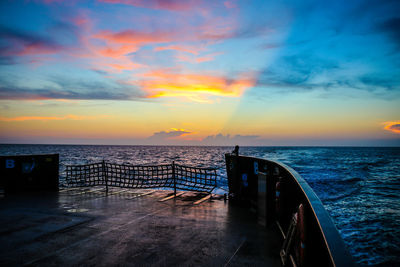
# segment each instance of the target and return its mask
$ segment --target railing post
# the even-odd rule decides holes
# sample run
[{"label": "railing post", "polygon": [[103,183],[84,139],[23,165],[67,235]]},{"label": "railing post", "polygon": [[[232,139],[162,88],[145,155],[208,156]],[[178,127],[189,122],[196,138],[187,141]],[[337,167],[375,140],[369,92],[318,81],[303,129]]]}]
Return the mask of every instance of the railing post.
[{"label": "railing post", "polygon": [[173,160],[172,165],[172,175],[174,182],[174,196],[176,196],[176,184],[175,169],[175,164]]},{"label": "railing post", "polygon": [[103,159],[102,164],[103,174],[104,176],[106,188],[106,194],[108,194],[108,177],[105,164],[105,162]]}]

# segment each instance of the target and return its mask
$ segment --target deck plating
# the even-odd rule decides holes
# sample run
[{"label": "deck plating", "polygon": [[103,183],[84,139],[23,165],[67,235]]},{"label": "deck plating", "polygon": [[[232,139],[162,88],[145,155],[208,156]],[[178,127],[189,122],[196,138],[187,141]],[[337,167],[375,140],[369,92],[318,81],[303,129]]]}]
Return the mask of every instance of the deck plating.
[{"label": "deck plating", "polygon": [[162,202],[160,200],[172,195],[174,191],[156,190],[122,190],[118,188],[110,188],[107,195],[103,188],[80,189],[63,189],[58,193],[11,196],[1,200],[1,216],[8,219],[1,221],[2,231],[0,237],[2,245],[0,251],[0,265],[58,265],[62,266],[83,265],[107,266],[114,265],[155,266],[221,266],[258,265],[280,266],[279,251],[280,245],[278,232],[257,226],[255,221],[250,219],[246,211],[238,207],[233,207],[223,200],[223,196],[215,196],[196,205],[194,204],[208,194],[195,192],[187,192]]}]

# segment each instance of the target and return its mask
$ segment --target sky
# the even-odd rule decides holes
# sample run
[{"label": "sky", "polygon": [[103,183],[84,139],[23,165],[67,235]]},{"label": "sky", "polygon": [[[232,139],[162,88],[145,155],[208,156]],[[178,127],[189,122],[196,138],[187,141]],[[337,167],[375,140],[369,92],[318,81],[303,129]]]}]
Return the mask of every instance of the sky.
[{"label": "sky", "polygon": [[400,4],[399,0],[349,1],[273,0],[269,1],[133,0],[99,0],[95,1],[29,0],[17,1],[1,0],[0,5],[0,143],[55,144],[176,145],[323,146],[400,146]]}]

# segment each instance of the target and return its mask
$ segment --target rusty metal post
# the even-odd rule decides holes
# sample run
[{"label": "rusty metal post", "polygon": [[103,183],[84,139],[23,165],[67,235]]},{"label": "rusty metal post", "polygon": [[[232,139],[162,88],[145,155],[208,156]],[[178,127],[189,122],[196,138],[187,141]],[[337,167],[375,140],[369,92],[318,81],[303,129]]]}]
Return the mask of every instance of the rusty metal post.
[{"label": "rusty metal post", "polygon": [[175,169],[175,164],[173,160],[172,165],[172,175],[174,182],[174,196],[176,196],[176,184]]}]

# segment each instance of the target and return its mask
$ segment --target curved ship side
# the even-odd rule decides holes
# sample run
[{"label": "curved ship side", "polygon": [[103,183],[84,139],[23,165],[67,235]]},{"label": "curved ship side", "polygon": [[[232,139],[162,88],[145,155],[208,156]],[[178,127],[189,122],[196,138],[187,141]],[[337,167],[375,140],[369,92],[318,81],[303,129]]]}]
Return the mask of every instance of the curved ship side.
[{"label": "curved ship side", "polygon": [[[353,266],[353,262],[338,231],[319,198],[304,179],[294,170],[284,164],[274,161],[231,154],[225,154],[229,189],[231,202],[247,207],[258,215],[259,221],[270,227],[278,226],[282,234],[283,242],[280,253],[281,259],[284,264],[291,262],[292,265],[303,266]],[[302,213],[304,213],[303,219],[299,219]],[[302,211],[298,211],[302,204]]]}]

